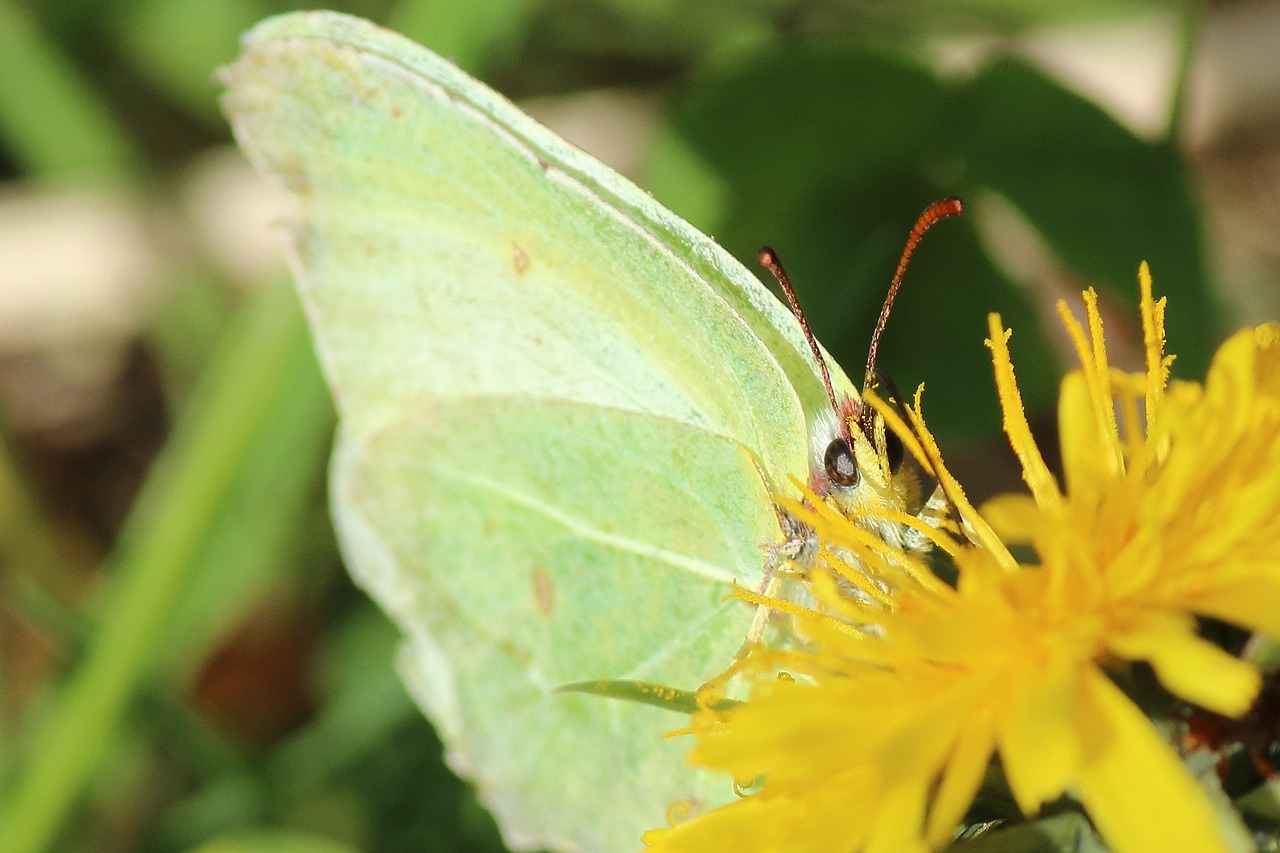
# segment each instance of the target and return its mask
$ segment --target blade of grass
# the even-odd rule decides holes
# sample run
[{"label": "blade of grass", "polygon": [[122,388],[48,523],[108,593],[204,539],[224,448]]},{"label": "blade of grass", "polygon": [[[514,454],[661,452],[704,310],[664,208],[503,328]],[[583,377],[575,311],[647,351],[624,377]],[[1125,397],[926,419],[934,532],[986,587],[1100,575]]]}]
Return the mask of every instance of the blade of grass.
[{"label": "blade of grass", "polygon": [[[332,433],[333,413],[328,397],[313,367],[308,382],[291,382],[278,390],[269,420],[263,424],[240,464],[241,472],[213,528],[195,556],[181,601],[176,602],[164,631],[174,639],[160,648],[155,662],[159,679],[186,684],[213,651],[255,607],[260,607],[268,590],[292,590],[300,583],[311,584],[320,573],[305,559],[311,542],[317,537],[315,516],[326,514],[320,486]],[[336,569],[336,561],[325,564]],[[306,572],[301,581],[296,573]]]},{"label": "blade of grass", "polygon": [[[7,437],[0,437],[0,564],[6,567],[7,575],[0,584],[0,589],[22,603],[17,609],[59,640],[59,646],[76,645],[82,640],[79,619],[74,600],[77,590],[76,571],[78,554],[60,541],[55,527],[46,516],[45,511]],[[0,678],[0,708],[5,708],[4,681]],[[0,717],[11,720],[13,715],[0,713]]]},{"label": "blade of grass", "polygon": [[282,286],[264,288],[246,304],[220,344],[166,446],[154,464],[110,560],[111,584],[104,594],[86,654],[53,701],[26,754],[27,762],[0,814],[0,851],[30,853],[48,848],[102,755],[127,705],[167,637],[164,632],[205,542],[259,437],[270,432],[282,400],[289,402],[298,387],[309,387],[317,398],[325,396],[305,327],[291,290]]},{"label": "blade of grass", "polygon": [[72,63],[39,30],[28,14],[7,0],[0,0],[0,133],[13,157],[31,174],[46,177],[77,175],[120,177],[132,171],[139,161],[128,134],[116,121]]}]

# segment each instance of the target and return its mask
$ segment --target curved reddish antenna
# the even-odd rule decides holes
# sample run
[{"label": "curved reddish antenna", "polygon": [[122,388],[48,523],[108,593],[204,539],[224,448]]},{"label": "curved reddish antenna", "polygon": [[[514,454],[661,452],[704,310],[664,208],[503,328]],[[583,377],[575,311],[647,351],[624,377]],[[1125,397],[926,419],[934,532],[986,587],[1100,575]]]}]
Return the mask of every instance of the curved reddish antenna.
[{"label": "curved reddish antenna", "polygon": [[[876,372],[876,361],[880,339],[885,328],[892,306],[910,260],[916,248],[926,232],[939,220],[955,216],[962,212],[964,203],[957,197],[949,197],[932,204],[919,216],[909,235],[872,336],[867,361],[863,389],[864,393],[873,386]],[[870,435],[868,414],[873,410],[865,405],[862,410],[862,427],[864,434]]]},{"label": "curved reddish antenna", "polygon": [[841,408],[836,399],[825,359],[811,330],[788,276],[775,251],[771,248],[766,246],[759,251],[758,257],[761,265],[768,269],[778,282],[788,300],[792,311],[798,321],[819,368],[827,396],[837,417],[841,437],[851,449],[853,445],[846,417],[840,417]]}]

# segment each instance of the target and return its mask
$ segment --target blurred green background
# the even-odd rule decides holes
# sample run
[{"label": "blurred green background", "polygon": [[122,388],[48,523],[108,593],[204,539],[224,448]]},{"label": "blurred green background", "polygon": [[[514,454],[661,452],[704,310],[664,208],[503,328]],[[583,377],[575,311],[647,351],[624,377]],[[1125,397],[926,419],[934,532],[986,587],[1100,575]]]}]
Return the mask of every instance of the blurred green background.
[{"label": "blurred green background", "polygon": [[[211,75],[236,54],[238,34],[265,15],[303,6],[259,0],[0,1],[0,763],[0,850],[502,850],[500,838],[474,797],[441,763],[441,747],[394,677],[395,633],[343,574],[324,508],[324,466],[333,420],[271,227],[281,202],[231,150]],[[336,6],[397,28],[449,57],[639,183],[750,264],[766,242],[783,257],[817,334],[855,374],[895,263],[915,214],[941,195],[961,194],[969,212],[936,228],[920,249],[888,331],[880,362],[905,392],[926,381],[925,413],[965,484],[979,496],[1017,485],[1014,463],[1002,446],[984,341],[989,310],[1015,327],[1013,350],[1032,417],[1052,443],[1055,381],[1067,359],[1053,304],[1090,283],[1101,291],[1113,355],[1137,365],[1136,266],[1150,261],[1158,293],[1167,294],[1175,374],[1199,378],[1217,341],[1238,325],[1280,315],[1280,2],[1233,3],[781,0],[476,0],[472,3],[364,0]]]}]

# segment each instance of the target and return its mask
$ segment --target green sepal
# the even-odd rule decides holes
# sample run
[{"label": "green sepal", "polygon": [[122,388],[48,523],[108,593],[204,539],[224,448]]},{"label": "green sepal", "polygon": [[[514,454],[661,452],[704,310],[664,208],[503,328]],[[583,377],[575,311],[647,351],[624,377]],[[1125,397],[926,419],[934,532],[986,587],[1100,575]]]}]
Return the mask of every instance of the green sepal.
[{"label": "green sepal", "polygon": [[556,693],[582,693],[644,704],[684,714],[691,714],[698,710],[706,709],[725,711],[742,704],[741,700],[722,698],[705,706],[699,706],[698,692],[644,681],[600,679],[566,684],[556,688]]}]

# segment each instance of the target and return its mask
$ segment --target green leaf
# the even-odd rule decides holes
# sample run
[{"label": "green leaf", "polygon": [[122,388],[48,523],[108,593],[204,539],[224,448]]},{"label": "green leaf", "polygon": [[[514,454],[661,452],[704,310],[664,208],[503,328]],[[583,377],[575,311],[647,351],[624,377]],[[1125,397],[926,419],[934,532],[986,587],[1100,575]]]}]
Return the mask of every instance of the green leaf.
[{"label": "green leaf", "polygon": [[1236,804],[1245,815],[1261,818],[1276,824],[1280,824],[1280,779],[1271,779],[1240,797],[1236,800]]},{"label": "green leaf", "polygon": [[309,831],[283,830],[260,830],[252,832],[238,832],[206,842],[192,849],[191,853],[354,853],[359,848]]},{"label": "green leaf", "polygon": [[201,120],[217,117],[209,80],[211,70],[235,57],[238,34],[264,13],[258,0],[139,0],[122,6],[119,17],[112,20],[122,48],[154,86]]},{"label": "green leaf", "polygon": [[1087,818],[1079,812],[1066,812],[1061,814],[989,833],[975,839],[956,842],[947,849],[951,853],[1106,853],[1107,848],[1103,845]]},{"label": "green leaf", "polygon": [[1170,350],[1178,354],[1176,372],[1201,377],[1221,333],[1207,287],[1200,220],[1189,173],[1173,144],[1143,142],[1092,103],[1068,91],[1037,70],[1013,59],[993,63],[957,95],[951,106],[955,143],[970,173],[968,181],[1003,194],[1032,222],[1061,260],[1087,284],[1095,285],[1115,296],[1128,317],[1132,315],[1139,261],[1149,261],[1158,293],[1169,297],[1168,327]]},{"label": "green leaf", "polygon": [[[705,66],[676,100],[647,170],[656,195],[720,238],[739,258],[750,258],[765,243],[779,250],[816,332],[845,366],[861,361],[907,230],[915,214],[934,198],[955,194],[975,202],[995,193],[1012,202],[1080,285],[1094,284],[1116,302],[1118,317],[1133,317],[1138,263],[1151,262],[1159,295],[1169,295],[1170,350],[1179,354],[1177,371],[1199,376],[1219,332],[1204,273],[1201,227],[1187,167],[1172,144],[1142,142],[1105,112],[1019,60],[997,59],[971,79],[942,78],[904,52],[865,43],[809,40]],[[975,221],[965,218],[936,228],[920,247],[884,339],[880,364],[905,392],[924,381],[931,426],[944,441],[989,435],[998,416],[985,347],[986,313],[997,310],[1014,333],[1020,384],[1033,417],[1055,398],[1057,357],[1046,344],[1059,325],[1048,293],[1036,299],[1011,283],[975,233]]]},{"label": "green leaf", "polygon": [[472,0],[466,3],[457,3],[446,0],[400,0],[393,9],[389,24],[395,29],[429,47],[470,73],[476,73],[504,58],[517,47],[535,10],[533,0]]},{"label": "green leaf", "polygon": [[[746,60],[716,63],[695,76],[671,111],[671,124],[703,162],[713,167],[734,199],[729,215],[720,221],[697,221],[698,226],[724,236],[726,247],[741,257],[751,257],[766,242],[785,251],[784,237],[808,233],[811,227],[855,235],[885,225],[884,211],[865,211],[867,218],[823,222],[804,215],[814,198],[834,188],[868,188],[909,168],[932,146],[945,90],[926,67],[901,55],[859,43],[803,41],[749,54]],[[679,173],[668,180],[665,159],[655,159],[648,171],[654,194],[677,210],[684,207],[685,188]],[[906,199],[905,207],[914,215],[931,200]],[[778,233],[777,224],[793,223],[787,231]],[[902,237],[895,234],[893,242],[900,249]]]},{"label": "green leaf", "polygon": [[[952,91],[920,62],[899,52],[861,42],[795,42],[703,70],[677,101],[647,169],[655,194],[721,239],[739,257],[752,258],[761,245],[771,245],[782,255],[815,332],[845,365],[861,363],[911,223],[926,204],[959,188],[932,177],[958,174],[946,107]],[[999,414],[985,339],[987,312],[997,310],[1019,331],[1017,353],[1022,390],[1031,406],[1051,400],[1056,388],[1052,357],[1035,331],[1039,321],[1030,303],[987,259],[970,221],[965,216],[935,228],[919,248],[884,338],[879,362],[905,394],[924,381],[929,425],[944,440],[989,435],[999,428]],[[709,205],[707,186],[720,189]]]}]

